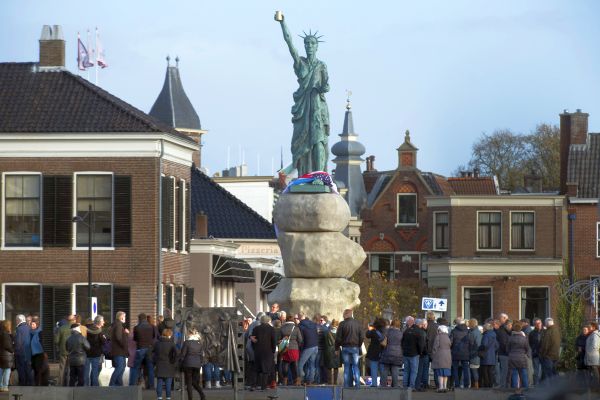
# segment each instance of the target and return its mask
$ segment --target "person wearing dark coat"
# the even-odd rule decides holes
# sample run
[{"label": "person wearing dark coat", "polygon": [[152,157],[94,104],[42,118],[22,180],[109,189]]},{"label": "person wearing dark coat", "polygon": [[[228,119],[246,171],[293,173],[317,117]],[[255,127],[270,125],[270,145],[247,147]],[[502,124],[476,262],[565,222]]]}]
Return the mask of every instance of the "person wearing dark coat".
[{"label": "person wearing dark coat", "polygon": [[258,383],[260,384],[261,390],[265,390],[267,385],[269,376],[274,372],[274,357],[277,343],[276,341],[274,328],[270,325],[271,317],[267,315],[265,315],[260,318],[261,324],[254,328],[251,338],[253,345],[255,360],[255,365],[258,375]]},{"label": "person wearing dark coat", "polygon": [[496,331],[496,335],[498,343],[498,370],[497,368],[498,375],[496,376],[497,380],[497,384],[501,387],[508,387],[508,353],[506,347],[511,336],[512,324],[511,320],[506,319],[506,320]]},{"label": "person wearing dark coat", "polygon": [[367,349],[366,358],[369,360],[370,374],[372,381],[371,387],[378,387],[378,375],[380,364],[379,365],[381,354],[383,350],[382,344],[385,338],[383,331],[385,327],[385,322],[383,319],[377,318],[365,333],[366,338],[371,339]]},{"label": "person wearing dark coat", "polygon": [[344,320],[340,323],[336,333],[336,347],[342,347],[341,351],[344,368],[344,386],[349,387],[353,386],[360,387],[359,354],[364,339],[363,330],[359,322],[353,318],[353,312],[350,308],[343,311]]},{"label": "person wearing dark coat", "polygon": [[118,311],[116,315],[115,321],[112,326],[110,335],[112,363],[114,367],[114,370],[111,376],[109,386],[123,386],[123,375],[126,366],[125,361],[129,354],[128,343],[129,330],[124,327],[126,316],[126,312]]},{"label": "person wearing dark coat", "polygon": [[90,345],[87,339],[81,334],[80,325],[76,323],[71,325],[72,333],[66,343],[66,347],[68,352],[69,374],[70,377],[69,382],[69,386],[84,386],[85,381],[84,376],[84,371],[87,357],[86,352],[90,349]]},{"label": "person wearing dark coat", "polygon": [[486,323],[484,326],[484,332],[482,337],[481,344],[478,350],[478,354],[480,357],[480,383],[482,388],[491,388],[495,383],[495,370],[497,362],[497,355],[498,343],[496,338],[496,334],[491,323]]},{"label": "person wearing dark coat", "polygon": [[546,328],[541,338],[539,354],[542,367],[542,380],[554,377],[557,374],[556,369],[556,365],[559,359],[560,354],[561,334],[558,326],[554,324],[554,320],[551,318],[546,318],[545,322]]},{"label": "person wearing dark coat", "polygon": [[16,316],[17,324],[14,347],[15,351],[16,365],[18,373],[19,385],[22,386],[29,386],[33,384],[33,372],[31,364],[31,331],[30,327],[27,323],[24,315],[20,314]]},{"label": "person wearing dark coat", "polygon": [[533,321],[533,328],[529,334],[528,339],[531,351],[532,362],[533,372],[533,385],[537,386],[541,380],[542,371],[541,370],[541,362],[539,356],[539,351],[541,342],[541,338],[543,333],[543,324],[540,318],[535,318]]},{"label": "person wearing dark coat", "polygon": [[307,317],[305,319],[301,313],[301,320],[298,327],[302,333],[303,339],[303,346],[298,364],[300,379],[305,381],[306,384],[312,384],[315,380],[316,370],[315,365],[318,355],[318,332],[317,325]]},{"label": "person wearing dark coat", "polygon": [[14,348],[13,339],[11,335],[12,325],[10,320],[4,320],[0,325],[0,392],[7,392],[10,380],[11,371],[14,361]]},{"label": "person wearing dark coat", "polygon": [[[438,329],[439,325],[436,321],[436,317],[434,312],[428,311],[426,315],[427,321],[427,325],[426,332],[427,336],[426,347],[428,356],[425,360],[424,371],[424,378],[429,379],[429,368],[431,363],[433,344],[438,333]],[[438,381],[436,373],[436,370],[432,368],[434,376],[434,382],[437,388],[438,384]],[[426,382],[422,383],[426,386]]]},{"label": "person wearing dark coat", "polygon": [[[471,349],[468,329],[463,318],[455,318],[456,327],[452,331],[451,335],[452,373],[454,387],[468,388],[470,385],[470,362]],[[459,371],[462,371],[462,385],[459,376]]]},{"label": "person wearing dark coat", "polygon": [[[531,353],[527,337],[523,331],[522,333],[522,326],[520,322],[516,322],[513,326],[511,336],[507,345],[507,350],[509,359],[508,363],[511,377],[511,387],[521,389],[523,388],[528,389],[528,361]],[[519,385],[519,379],[521,384]]]},{"label": "person wearing dark coat", "polygon": [[327,372],[327,384],[332,385],[336,385],[338,380],[338,372],[341,365],[341,360],[338,348],[335,345],[335,337],[339,323],[337,320],[333,320],[328,330],[324,334],[324,343],[323,364],[324,368]]},{"label": "person wearing dark coat", "polygon": [[101,357],[103,354],[103,347],[106,341],[106,337],[102,332],[102,328],[104,325],[104,319],[102,315],[97,315],[92,323],[87,324],[87,339],[90,344],[90,348],[87,353],[87,359],[85,369],[85,382],[86,386],[99,386],[99,377],[101,366]]},{"label": "person wearing dark coat", "polygon": [[34,374],[34,386],[48,386],[47,382],[48,368],[47,357],[42,346],[40,336],[42,329],[39,325],[39,321],[35,320],[31,322],[31,342],[32,366]]},{"label": "person wearing dark coat", "polygon": [[387,381],[388,373],[390,373],[392,378],[392,387],[398,387],[399,372],[403,362],[402,340],[403,334],[401,327],[401,322],[399,319],[395,319],[385,333],[387,340],[387,344],[381,355],[380,362],[382,366],[381,377],[382,386],[387,386]]},{"label": "person wearing dark coat", "polygon": [[206,400],[206,397],[200,385],[200,369],[203,364],[203,353],[202,346],[200,342],[200,336],[195,328],[188,329],[188,338],[184,343],[181,351],[180,358],[184,373],[188,399],[189,400],[193,400],[193,388],[200,394],[201,400]]},{"label": "person wearing dark coat", "polygon": [[419,359],[426,346],[425,340],[425,336],[421,334],[420,329],[416,326],[414,318],[411,316],[406,317],[406,323],[407,327],[403,334],[402,341],[402,346],[404,367],[403,380],[404,388],[414,390],[415,387],[418,370]]},{"label": "person wearing dark coat", "polygon": [[586,342],[589,335],[591,331],[590,325],[585,325],[582,329],[582,333],[577,337],[575,342],[576,352],[576,367],[578,371],[584,370],[588,369],[585,364]]},{"label": "person wearing dark coat", "polygon": [[134,366],[130,369],[129,386],[132,386],[137,384],[142,365],[143,364],[148,372],[148,385],[147,389],[152,390],[154,385],[154,375],[151,355],[150,351],[156,340],[154,327],[149,323],[145,313],[138,314],[138,323],[133,329],[133,336],[136,346],[136,350],[134,360]]},{"label": "person wearing dark coat", "polygon": [[171,391],[173,379],[178,373],[177,363],[178,359],[178,353],[176,345],[172,338],[173,332],[170,328],[164,328],[158,342],[155,343],[152,350],[153,359],[153,363],[155,367],[155,375],[157,379],[156,391],[157,395],[157,400],[162,400],[162,395],[163,385],[164,383],[166,394],[166,398],[171,399]]}]

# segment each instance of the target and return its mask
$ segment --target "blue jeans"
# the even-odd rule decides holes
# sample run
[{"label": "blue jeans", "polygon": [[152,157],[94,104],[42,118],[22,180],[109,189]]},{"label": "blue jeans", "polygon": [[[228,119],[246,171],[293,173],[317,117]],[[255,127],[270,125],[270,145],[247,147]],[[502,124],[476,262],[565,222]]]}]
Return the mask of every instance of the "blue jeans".
[{"label": "blue jeans", "polygon": [[4,369],[0,369],[0,388],[8,388],[9,386],[10,376],[11,372],[11,368],[8,368]]},{"label": "blue jeans", "polygon": [[370,374],[372,381],[371,386],[373,387],[377,387],[378,385],[377,381],[379,369],[379,363],[380,362],[376,361],[369,360]]},{"label": "blue jeans", "polygon": [[538,385],[540,383],[541,379],[542,370],[541,366],[541,362],[539,357],[534,357],[532,358],[533,372],[533,383],[534,385]]},{"label": "blue jeans", "polygon": [[[305,380],[307,383],[311,383],[314,381],[315,369],[315,363],[318,352],[318,346],[307,348],[302,351],[299,361],[299,371],[301,380]],[[305,369],[304,371],[305,363],[307,366],[306,378],[305,375]]]},{"label": "blue jeans", "polygon": [[31,355],[29,358],[25,358],[16,356],[16,368],[17,366],[19,385],[22,386],[31,386],[33,383],[33,372],[31,364]]},{"label": "blue jeans", "polygon": [[508,356],[500,355],[498,356],[497,373],[497,382],[500,387],[508,388]]},{"label": "blue jeans", "polygon": [[[452,374],[455,388],[461,387],[468,388],[470,385],[470,372],[469,361],[452,360]],[[458,369],[461,368],[462,370],[462,375],[463,381],[462,386],[460,383]]]},{"label": "blue jeans", "polygon": [[158,398],[162,398],[162,390],[163,384],[164,382],[166,394],[166,398],[171,398],[171,390],[173,379],[174,378],[168,377],[165,378],[159,377],[157,379],[156,393]]},{"label": "blue jeans", "polygon": [[519,386],[518,378],[520,378],[521,382],[520,388],[528,388],[528,369],[526,368],[512,368],[511,371],[511,387],[514,388],[520,387]]},{"label": "blue jeans", "polygon": [[100,357],[87,357],[84,372],[84,381],[85,386],[99,386],[99,382],[98,379],[100,371]]},{"label": "blue jeans", "polygon": [[556,374],[556,362],[548,358],[542,358],[540,359],[542,366],[542,380],[546,380],[546,379],[554,377]]},{"label": "blue jeans", "polygon": [[123,374],[125,370],[126,365],[125,360],[127,359],[123,356],[113,356],[112,363],[114,370],[112,374],[110,379],[109,386],[123,386]]},{"label": "blue jeans", "polygon": [[430,360],[429,355],[423,355],[419,357],[418,371],[417,378],[415,384],[417,389],[424,388],[428,388],[429,384],[429,370]]},{"label": "blue jeans", "polygon": [[129,386],[133,386],[137,385],[138,378],[141,368],[143,362],[148,372],[148,389],[153,389],[154,383],[154,369],[152,361],[148,353],[151,350],[147,348],[136,349],[136,353],[133,368],[130,369]]},{"label": "blue jeans", "polygon": [[390,372],[392,377],[392,381],[391,386],[394,387],[398,387],[398,382],[400,367],[396,365],[384,364],[383,363],[381,370],[381,386],[387,386],[387,383],[388,371]]},{"label": "blue jeans", "polygon": [[205,382],[209,382],[213,381],[215,382],[220,381],[220,370],[218,366],[212,363],[205,363],[202,368],[203,372],[204,380]]},{"label": "blue jeans", "polygon": [[404,367],[403,380],[404,388],[409,389],[407,388],[415,389],[415,385],[418,371],[419,359],[419,355],[411,357],[404,357]]},{"label": "blue jeans", "polygon": [[[342,359],[344,366],[344,387],[350,387],[354,386],[358,388],[360,387],[360,372],[358,367],[359,357],[359,347],[342,347]],[[352,385],[352,379],[354,379],[354,385]]]},{"label": "blue jeans", "polygon": [[326,383],[327,380],[325,375],[322,377],[321,371],[321,367],[322,351],[318,349],[315,359],[315,368],[314,383],[320,384],[322,383]]}]

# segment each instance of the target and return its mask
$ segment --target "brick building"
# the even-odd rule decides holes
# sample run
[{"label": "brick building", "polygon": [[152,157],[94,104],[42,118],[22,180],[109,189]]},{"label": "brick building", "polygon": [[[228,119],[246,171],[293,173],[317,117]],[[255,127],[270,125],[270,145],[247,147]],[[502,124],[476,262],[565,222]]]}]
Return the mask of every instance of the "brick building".
[{"label": "brick building", "polygon": [[[560,173],[561,193],[566,194],[568,199],[569,229],[573,231],[567,237],[574,275],[576,280],[592,280],[600,277],[600,221],[598,207],[598,200],[600,196],[600,133],[588,133],[588,121],[589,115],[578,110],[572,114],[566,111],[560,115]],[[592,289],[588,294],[589,300],[586,309],[586,318],[594,320],[599,318],[598,287]]]},{"label": "brick building", "polygon": [[443,296],[448,298],[448,317],[463,316],[481,321],[505,311],[511,318],[526,318],[555,316],[557,295],[556,286],[558,277],[563,271],[563,237],[566,220],[563,196],[542,193],[518,195],[467,195],[433,196],[427,198],[429,234],[432,239],[428,244],[427,271],[427,280],[429,288],[437,288]]},{"label": "brick building", "polygon": [[[0,63],[0,170],[2,177],[1,191],[0,248],[1,318],[12,319],[19,313],[39,314],[42,320],[44,345],[50,352],[53,324],[66,314],[75,313],[88,317],[88,243],[92,242],[93,294],[98,298],[99,312],[110,322],[118,310],[127,311],[128,318],[141,312],[156,313],[165,306],[171,310],[185,301],[185,285],[189,278],[189,189],[193,154],[198,150],[197,143],[186,135],[166,125],[65,69],[65,45],[60,27],[45,26],[40,41],[40,61],[27,63]],[[82,222],[73,222],[73,216],[81,217]],[[87,234],[91,225],[92,235]]]}]

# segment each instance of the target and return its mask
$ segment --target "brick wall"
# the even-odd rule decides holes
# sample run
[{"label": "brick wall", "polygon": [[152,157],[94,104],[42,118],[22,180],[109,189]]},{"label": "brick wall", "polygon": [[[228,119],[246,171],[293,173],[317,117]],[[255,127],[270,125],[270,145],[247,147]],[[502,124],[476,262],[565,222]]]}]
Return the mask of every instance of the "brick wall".
[{"label": "brick wall", "polygon": [[[136,315],[140,312],[152,313],[156,312],[156,297],[158,257],[158,159],[152,158],[50,158],[46,159],[26,158],[0,159],[0,172],[19,171],[32,171],[55,175],[69,175],[81,171],[110,171],[117,175],[132,176],[132,247],[120,247],[113,250],[93,250],[93,281],[131,287],[131,315]],[[32,282],[56,285],[70,285],[77,282],[87,282],[87,251],[70,249],[72,247],[52,248],[47,247],[40,251],[0,251],[0,283],[15,282]],[[189,255],[170,253],[165,255],[165,272],[170,281],[181,284],[185,282],[189,276]],[[163,173],[171,175],[190,181],[190,168],[163,160]]]}]

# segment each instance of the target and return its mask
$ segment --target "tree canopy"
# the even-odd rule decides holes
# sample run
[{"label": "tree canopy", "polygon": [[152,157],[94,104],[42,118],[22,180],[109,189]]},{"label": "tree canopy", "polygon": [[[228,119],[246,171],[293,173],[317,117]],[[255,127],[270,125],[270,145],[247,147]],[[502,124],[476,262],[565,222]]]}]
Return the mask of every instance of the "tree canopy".
[{"label": "tree canopy", "polygon": [[543,188],[547,190],[559,189],[560,149],[560,131],[557,125],[541,123],[529,134],[516,134],[508,129],[495,130],[492,134],[483,133],[481,137],[473,144],[471,158],[466,166],[459,166],[454,174],[467,170],[478,169],[482,175],[496,176],[501,189],[512,190],[523,185],[524,175],[535,174],[541,176]]}]

